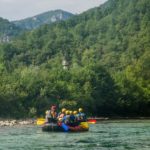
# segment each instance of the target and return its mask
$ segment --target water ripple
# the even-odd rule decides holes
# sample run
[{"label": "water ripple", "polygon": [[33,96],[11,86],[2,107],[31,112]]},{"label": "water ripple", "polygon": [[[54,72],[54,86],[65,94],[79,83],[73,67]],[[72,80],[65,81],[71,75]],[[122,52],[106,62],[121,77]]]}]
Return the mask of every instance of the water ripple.
[{"label": "water ripple", "polygon": [[90,125],[90,130],[89,132],[79,133],[57,133],[53,132],[49,133],[41,131],[41,128],[35,126],[21,127],[11,127],[13,128],[6,127],[0,128],[0,150],[56,150],[78,150],[76,149],[83,150],[149,150],[150,148],[150,121],[138,121],[134,122],[122,121],[112,122],[108,121],[93,125]]}]

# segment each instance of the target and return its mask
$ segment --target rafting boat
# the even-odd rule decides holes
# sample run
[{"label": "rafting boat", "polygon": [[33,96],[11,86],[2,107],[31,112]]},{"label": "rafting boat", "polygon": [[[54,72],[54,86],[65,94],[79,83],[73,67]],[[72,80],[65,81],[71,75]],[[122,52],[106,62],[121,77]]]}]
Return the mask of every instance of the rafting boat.
[{"label": "rafting boat", "polygon": [[79,125],[75,126],[71,126],[64,124],[64,123],[60,125],[61,124],[53,123],[48,123],[43,125],[42,127],[42,131],[51,132],[81,132],[88,131],[89,130],[89,126],[87,122],[81,122]]}]

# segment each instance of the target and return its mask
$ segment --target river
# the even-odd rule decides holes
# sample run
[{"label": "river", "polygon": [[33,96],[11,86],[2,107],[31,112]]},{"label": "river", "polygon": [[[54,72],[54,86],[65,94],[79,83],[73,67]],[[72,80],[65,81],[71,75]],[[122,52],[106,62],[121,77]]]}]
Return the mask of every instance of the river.
[{"label": "river", "polygon": [[117,120],[113,121],[103,121],[96,124],[91,124],[89,132],[77,133],[56,133],[52,132],[50,133],[46,132],[42,132],[40,127],[34,126],[7,127],[0,127],[0,150],[150,150],[150,120]]}]

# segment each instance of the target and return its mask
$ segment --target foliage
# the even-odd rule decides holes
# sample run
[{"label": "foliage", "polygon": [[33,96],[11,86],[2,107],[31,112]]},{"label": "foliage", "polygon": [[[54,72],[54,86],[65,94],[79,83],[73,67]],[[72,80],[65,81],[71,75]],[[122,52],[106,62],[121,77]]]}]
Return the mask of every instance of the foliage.
[{"label": "foliage", "polygon": [[76,109],[77,105],[77,102],[75,101],[68,100],[64,100],[61,102],[60,103],[59,107],[61,108],[65,108],[69,110],[72,109],[70,110]]},{"label": "foliage", "polygon": [[[115,116],[149,116],[150,114],[150,55],[149,51],[150,49],[150,0],[110,0],[103,5],[90,10],[80,15],[72,17],[71,19],[50,25],[46,25],[34,30],[25,33],[9,44],[4,44],[0,46],[0,116],[29,116],[32,108],[36,109],[36,115],[40,115],[48,108],[50,104],[60,104],[64,101],[65,105],[69,105],[70,101],[74,102],[79,106],[83,107],[86,112],[92,115]],[[68,63],[67,69],[63,69],[63,59]]]}]

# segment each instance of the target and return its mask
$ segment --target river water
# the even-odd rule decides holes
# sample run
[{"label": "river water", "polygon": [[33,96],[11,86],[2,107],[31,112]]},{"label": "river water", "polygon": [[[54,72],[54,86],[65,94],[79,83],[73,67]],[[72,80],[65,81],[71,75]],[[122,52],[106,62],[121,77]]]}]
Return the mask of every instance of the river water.
[{"label": "river water", "polygon": [[42,132],[40,127],[34,126],[11,127],[0,127],[0,150],[150,150],[150,120],[116,120],[114,121],[104,121],[96,124],[90,125],[90,129],[89,132],[77,133],[56,133],[52,132],[50,133],[46,132]]}]

